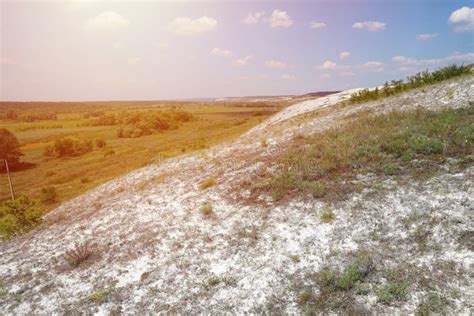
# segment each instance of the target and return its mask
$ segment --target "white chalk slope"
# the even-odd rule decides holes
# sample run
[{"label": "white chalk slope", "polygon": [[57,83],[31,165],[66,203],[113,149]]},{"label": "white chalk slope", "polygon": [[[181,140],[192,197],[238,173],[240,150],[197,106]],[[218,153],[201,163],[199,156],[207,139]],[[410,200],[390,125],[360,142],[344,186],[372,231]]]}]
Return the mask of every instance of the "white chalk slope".
[{"label": "white chalk slope", "polygon": [[[381,112],[396,109],[406,110],[419,106],[431,108],[467,106],[468,102],[474,100],[474,78],[468,77],[380,101],[329,110],[323,114],[305,118],[306,114],[324,107],[329,108],[350,96],[349,91],[293,105],[231,143],[225,143],[205,151],[186,155],[148,166],[105,184],[63,205],[48,215],[49,223],[28,235],[0,243],[0,279],[3,283],[3,291],[0,295],[0,314],[13,315],[32,313],[40,315],[78,311],[101,314],[116,312],[140,314],[146,311],[187,313],[260,312],[272,309],[288,312],[299,312],[292,282],[327,265],[342,267],[347,261],[349,253],[363,249],[373,253],[379,272],[403,264],[411,264],[430,277],[443,294],[458,293],[449,297],[449,310],[453,313],[468,313],[473,301],[472,279],[468,272],[474,261],[472,245],[462,243],[462,236],[468,236],[472,242],[474,201],[472,167],[461,173],[447,173],[424,183],[399,184],[387,178],[374,189],[355,194],[345,202],[329,205],[317,200],[295,200],[283,205],[274,205],[269,197],[263,196],[258,204],[244,204],[248,193],[239,185],[297,134],[313,134],[336,125],[339,120],[359,111],[371,110]],[[427,291],[414,285],[410,287],[407,302],[386,307],[377,302],[373,291],[357,297],[361,306],[378,313],[413,312]],[[74,269],[68,268],[63,259],[64,251],[85,240],[93,244],[95,255],[91,261]],[[424,252],[410,239],[420,226],[429,227],[430,232]],[[334,209],[337,218],[332,223],[321,223],[318,212],[327,207]],[[206,219],[199,210],[204,203],[212,204],[215,216]],[[217,185],[201,191],[197,184],[211,177],[217,178]],[[371,175],[360,175],[360,181],[371,181]],[[93,293],[104,299],[98,302],[90,299]],[[223,281],[216,285],[208,284],[214,278]],[[413,218],[410,225],[403,224]]]}]

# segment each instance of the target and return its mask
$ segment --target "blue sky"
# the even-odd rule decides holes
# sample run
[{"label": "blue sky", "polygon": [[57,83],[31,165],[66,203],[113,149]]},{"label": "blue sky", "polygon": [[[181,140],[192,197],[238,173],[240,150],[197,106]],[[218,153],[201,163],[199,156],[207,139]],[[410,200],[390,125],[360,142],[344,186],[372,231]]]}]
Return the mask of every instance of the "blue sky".
[{"label": "blue sky", "polygon": [[464,0],[329,0],[325,1],[169,1],[165,2],[149,1],[49,1],[1,1],[0,60],[0,100],[96,100],[151,99],[296,94],[325,90],[335,90],[378,85],[387,80],[404,78],[408,75],[427,68],[432,69],[451,63],[474,62],[474,1]]}]

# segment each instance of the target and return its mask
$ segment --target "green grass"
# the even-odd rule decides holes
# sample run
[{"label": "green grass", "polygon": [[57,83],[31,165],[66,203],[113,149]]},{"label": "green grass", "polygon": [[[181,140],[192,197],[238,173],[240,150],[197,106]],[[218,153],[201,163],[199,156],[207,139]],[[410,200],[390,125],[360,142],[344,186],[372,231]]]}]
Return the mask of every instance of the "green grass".
[{"label": "green grass", "polygon": [[472,163],[474,159],[474,101],[469,106],[464,108],[435,111],[420,109],[404,112],[396,111],[375,116],[364,113],[339,127],[311,137],[294,139],[293,143],[278,159],[280,167],[278,172],[255,185],[254,190],[269,192],[276,201],[295,194],[306,194],[332,200],[343,197],[361,187],[351,183],[357,174],[375,173],[376,175],[395,176],[410,175],[417,178],[433,175],[449,157],[458,159],[458,168]]},{"label": "green grass", "polygon": [[110,293],[111,293],[111,289],[105,288],[101,288],[103,289],[99,289],[93,293],[89,296],[89,301],[94,303],[99,304],[105,301]]},{"label": "green grass", "polygon": [[206,289],[210,289],[220,284],[224,284],[226,286],[234,287],[237,285],[237,281],[235,278],[226,276],[211,276],[207,281],[204,286]]},{"label": "green grass", "polygon": [[[444,67],[432,72],[426,71],[421,72],[413,76],[408,76],[406,83],[402,80],[392,80],[390,84],[387,81],[381,90],[377,88],[372,90],[364,89],[356,93],[352,94],[347,103],[356,103],[379,99],[401,93],[413,89],[429,85],[453,78],[463,76],[472,75],[473,64],[464,66],[464,65],[459,66],[454,64],[449,66]],[[451,100],[454,95],[454,90],[448,90],[448,96]]]},{"label": "green grass", "polygon": [[351,311],[355,302],[354,297],[355,292],[360,286],[374,271],[375,267],[371,258],[365,254],[361,254],[349,264],[341,271],[337,269],[326,267],[314,275],[309,276],[309,281],[314,284],[318,291],[311,287],[303,290],[299,289],[298,298],[299,307],[307,313],[310,314],[331,310],[343,310],[347,312]]},{"label": "green grass", "polygon": [[423,300],[418,306],[415,312],[415,316],[428,316],[434,314],[441,314],[445,311],[446,307],[449,303],[447,299],[437,292],[435,291],[431,291],[425,296]]}]

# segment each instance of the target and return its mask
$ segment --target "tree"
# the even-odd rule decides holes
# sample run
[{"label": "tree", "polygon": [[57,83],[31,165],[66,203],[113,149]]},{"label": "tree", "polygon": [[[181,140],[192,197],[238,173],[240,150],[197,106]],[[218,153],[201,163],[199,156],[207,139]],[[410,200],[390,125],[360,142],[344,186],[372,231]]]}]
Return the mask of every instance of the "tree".
[{"label": "tree", "polygon": [[3,161],[2,162],[0,170],[3,169],[3,165],[5,166],[5,170],[7,171],[10,190],[12,200],[16,199],[15,198],[9,170],[9,164],[15,164],[19,163],[19,158],[22,154],[19,149],[20,145],[17,138],[11,132],[4,128],[0,128],[0,157]]},{"label": "tree", "polygon": [[8,161],[10,164],[19,162],[19,157],[23,155],[19,149],[20,145],[18,140],[13,133],[8,130],[4,128],[0,128],[0,159]]}]

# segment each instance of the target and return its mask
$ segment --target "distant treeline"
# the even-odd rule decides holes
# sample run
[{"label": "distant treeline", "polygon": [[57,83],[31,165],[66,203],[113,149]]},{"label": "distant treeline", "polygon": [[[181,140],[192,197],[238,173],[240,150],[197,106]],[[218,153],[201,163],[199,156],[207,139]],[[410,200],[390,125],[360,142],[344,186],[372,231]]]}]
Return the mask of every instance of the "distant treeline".
[{"label": "distant treeline", "polygon": [[10,109],[5,112],[1,113],[0,114],[0,119],[4,121],[12,121],[31,122],[49,120],[57,120],[57,116],[55,113],[49,112],[31,112],[21,113],[18,111]]},{"label": "distant treeline", "polygon": [[454,64],[449,66],[441,68],[433,72],[425,71],[417,73],[416,75],[407,77],[407,81],[399,80],[392,80],[391,83],[385,82],[384,86],[380,89],[378,87],[372,90],[366,89],[360,90],[359,92],[352,94],[349,100],[349,103],[355,103],[374,100],[395,95],[401,92],[425,86],[446,80],[451,78],[469,74],[471,71],[472,65],[464,65],[458,66]]}]

